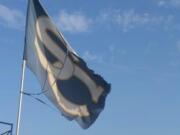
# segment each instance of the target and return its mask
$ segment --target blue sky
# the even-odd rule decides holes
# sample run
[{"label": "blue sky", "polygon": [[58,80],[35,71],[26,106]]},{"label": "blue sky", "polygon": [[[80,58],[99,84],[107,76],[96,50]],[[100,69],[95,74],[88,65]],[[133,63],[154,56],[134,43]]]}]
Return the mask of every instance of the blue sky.
[{"label": "blue sky", "polygon": [[[28,97],[24,97],[22,119],[21,134],[31,135],[32,134],[41,134],[45,135],[60,134],[92,135],[108,135],[112,134],[123,135],[179,135],[180,133],[180,71],[180,24],[180,0],[128,0],[124,1],[120,0],[59,0],[41,0],[43,5],[60,30],[61,30],[68,41],[78,54],[86,60],[89,66],[104,77],[107,81],[112,83],[112,93],[108,96],[106,107],[94,125],[89,130],[83,130],[74,122],[70,122],[60,115],[60,113],[54,111]],[[1,60],[0,67],[0,120],[15,123],[17,110],[20,81],[22,57],[24,42],[24,27],[27,4],[27,0],[0,0],[0,56]],[[26,73],[25,90],[28,92],[40,92],[40,86],[34,76],[27,68]],[[48,102],[45,97],[41,97]]]}]

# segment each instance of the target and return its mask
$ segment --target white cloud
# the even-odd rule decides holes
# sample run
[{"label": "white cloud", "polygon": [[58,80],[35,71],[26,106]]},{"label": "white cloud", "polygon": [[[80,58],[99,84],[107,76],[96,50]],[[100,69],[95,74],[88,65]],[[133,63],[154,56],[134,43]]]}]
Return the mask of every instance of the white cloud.
[{"label": "white cloud", "polygon": [[83,55],[82,56],[85,60],[95,62],[102,63],[103,61],[103,56],[94,54],[94,53],[89,52],[91,51],[85,51]]},{"label": "white cloud", "polygon": [[0,5],[0,25],[2,25],[6,27],[14,28],[15,29],[19,29],[24,25],[25,19],[25,18],[22,12],[18,10],[14,9],[11,9],[1,4]]},{"label": "white cloud", "polygon": [[89,28],[92,21],[91,19],[87,17],[83,14],[80,12],[69,13],[65,11],[60,11],[59,15],[55,17],[55,19],[57,23],[57,24],[63,31],[67,31],[73,33],[84,32],[88,31]]},{"label": "white cloud", "polygon": [[[136,11],[132,9],[127,10],[115,9],[111,9],[109,10],[105,10],[101,12],[96,16],[92,19],[80,12],[77,12],[69,13],[65,11],[60,11],[59,15],[55,17],[58,27],[64,31],[66,31],[72,33],[87,32],[92,24],[95,28],[96,26],[94,25],[100,25],[106,28],[110,28],[111,29],[115,28],[120,30],[124,32],[127,32],[134,29],[141,28],[145,30],[149,29],[170,30],[171,30],[178,26],[175,24],[175,19],[174,15],[168,14],[170,15],[158,15],[146,12],[145,13],[141,13]],[[163,4],[163,2],[160,3]]]},{"label": "white cloud", "polygon": [[180,0],[158,0],[158,5],[162,7],[179,7],[180,5]]},{"label": "white cloud", "polygon": [[115,54],[110,53],[109,51],[110,51],[112,50],[108,50],[108,52],[107,52],[103,54],[104,53],[100,54],[96,54],[89,51],[85,51],[82,56],[83,59],[87,62],[92,64],[93,63],[97,63],[95,64],[99,66],[96,66],[102,70],[103,69],[105,69],[109,71],[107,72],[111,72],[122,71],[129,72],[131,69],[130,70],[129,66],[125,65],[117,64],[119,63],[114,63],[114,60],[110,59],[115,56],[113,55]]},{"label": "white cloud", "polygon": [[88,50],[87,50],[82,54],[82,58],[87,62],[92,64],[94,63],[100,67],[100,68],[111,69],[111,71],[115,71],[119,70],[123,71],[128,72],[131,70],[128,65],[120,64],[119,62],[119,58],[122,57],[126,57],[126,56],[128,53],[125,49],[119,48],[115,45],[109,45],[109,47],[103,51],[102,51],[99,53],[92,52]]},{"label": "white cloud", "polygon": [[173,15],[161,16],[153,15],[149,13],[137,13],[136,11],[132,10],[128,10],[122,11],[118,9],[114,10],[112,10],[106,11],[101,13],[99,21],[112,24],[113,25],[117,26],[124,32],[126,32],[130,30],[138,27],[149,28],[162,28],[162,27],[166,29],[172,23],[174,18]]},{"label": "white cloud", "polygon": [[114,61],[118,60],[115,58],[121,57],[127,55],[127,51],[124,49],[119,49],[117,46],[113,45],[109,45],[108,49],[105,50],[107,51],[104,51],[99,54],[94,53],[87,50],[83,53],[82,57],[87,61],[94,62],[102,64],[102,63],[107,62],[113,64],[114,62]]}]

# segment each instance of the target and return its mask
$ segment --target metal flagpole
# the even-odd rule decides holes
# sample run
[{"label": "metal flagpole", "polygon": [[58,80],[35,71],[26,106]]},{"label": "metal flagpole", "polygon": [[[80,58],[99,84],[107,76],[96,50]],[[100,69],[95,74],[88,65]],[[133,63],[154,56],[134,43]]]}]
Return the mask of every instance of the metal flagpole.
[{"label": "metal flagpole", "polygon": [[21,83],[20,90],[19,105],[19,107],[17,116],[16,131],[16,135],[19,135],[20,125],[21,118],[22,106],[23,96],[24,86],[25,72],[26,64],[26,60],[23,60],[22,69]]}]

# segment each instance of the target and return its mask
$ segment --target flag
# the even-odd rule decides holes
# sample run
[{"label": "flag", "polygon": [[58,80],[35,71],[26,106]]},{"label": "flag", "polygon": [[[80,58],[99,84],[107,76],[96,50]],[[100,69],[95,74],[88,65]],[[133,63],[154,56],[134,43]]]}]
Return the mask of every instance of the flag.
[{"label": "flag", "polygon": [[29,0],[26,25],[25,39],[24,56],[24,60],[26,60],[27,66],[35,75],[40,82],[41,88],[44,93],[51,102],[59,109],[63,116],[64,116],[70,120],[76,120],[82,128],[86,129],[90,127],[95,121],[103,109],[104,109],[106,97],[110,91],[110,84],[105,81],[100,75],[95,74],[92,70],[88,68],[84,60],[80,57],[77,54],[67,42],[63,36],[58,30],[51,20],[39,1],[40,0]]}]

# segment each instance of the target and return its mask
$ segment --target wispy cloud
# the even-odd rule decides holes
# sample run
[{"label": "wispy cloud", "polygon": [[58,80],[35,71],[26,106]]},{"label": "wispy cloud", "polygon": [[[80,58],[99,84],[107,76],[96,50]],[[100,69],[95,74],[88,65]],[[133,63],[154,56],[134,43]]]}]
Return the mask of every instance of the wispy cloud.
[{"label": "wispy cloud", "polygon": [[180,0],[158,0],[157,2],[158,6],[163,7],[180,7]]},{"label": "wispy cloud", "polygon": [[92,20],[84,15],[83,13],[79,12],[67,13],[69,12],[62,10],[64,11],[60,11],[60,12],[55,18],[57,25],[64,31],[66,31],[72,33],[86,32],[88,31],[91,24]]},{"label": "wispy cloud", "polygon": [[111,63],[111,64],[115,62],[116,60],[116,58],[125,56],[129,53],[124,49],[120,49],[116,46],[114,45],[110,45],[109,44],[108,49],[105,50],[105,51],[98,54],[95,53],[87,50],[83,53],[82,57],[87,61],[90,61],[98,63],[102,63],[106,62],[107,63]]},{"label": "wispy cloud", "polygon": [[122,49],[117,49],[116,46],[112,45],[110,45],[106,51],[99,53],[98,54],[94,52],[92,52],[88,50],[87,50],[82,54],[82,58],[87,62],[92,64],[95,63],[99,67],[108,70],[106,69],[110,69],[112,70],[108,72],[117,71],[121,70],[119,71],[129,72],[131,70],[129,66],[127,65],[121,64],[118,62],[116,62],[120,55],[121,56],[125,56],[127,53],[127,51],[123,49],[121,50]]},{"label": "wispy cloud", "polygon": [[25,20],[25,18],[22,12],[16,9],[11,9],[8,7],[4,5],[0,4],[0,25],[3,25],[1,26],[17,29],[21,29],[24,24]]},{"label": "wispy cloud", "polygon": [[139,27],[140,28],[150,29],[151,28],[161,28],[165,29],[173,22],[174,16],[172,15],[163,16],[153,15],[149,13],[139,13],[134,10],[125,10],[123,11],[119,9],[115,9],[113,10],[109,10],[101,13],[100,17],[99,18],[100,21],[103,22],[113,25],[118,26],[123,32],[127,32],[128,31]]},{"label": "wispy cloud", "polygon": [[175,15],[171,14],[164,14],[162,15],[154,14],[150,12],[137,12],[136,10],[132,9],[123,10],[121,9],[105,9],[102,11],[101,9],[97,15],[92,18],[88,16],[81,12],[71,12],[71,13],[64,10],[60,11],[58,15],[56,15],[55,19],[59,28],[63,30],[71,33],[75,33],[86,32],[90,30],[90,28],[93,28],[101,25],[104,28],[115,29],[113,28],[118,29],[123,32],[128,32],[137,28],[147,30],[157,30],[155,29],[162,30],[172,30],[179,26],[175,23],[177,22]]},{"label": "wispy cloud", "polygon": [[[54,17],[58,27],[63,31],[66,31],[72,33],[77,33],[86,32],[90,30],[92,28],[101,25],[105,28],[110,25],[110,29],[117,28],[122,31],[125,32],[138,28],[149,29],[169,29],[175,26],[173,23],[174,23],[175,17],[172,15],[156,15],[149,13],[139,13],[132,9],[123,10],[119,9],[111,9],[109,10],[105,10],[101,12],[92,18],[79,11],[71,12],[67,12],[66,10],[62,10],[55,16]],[[25,16],[20,10],[16,9],[12,9],[4,5],[0,4],[0,25],[6,27],[12,28],[15,29],[19,29],[23,28],[25,20]],[[171,2],[177,5],[179,4],[180,6],[180,0],[159,0],[159,4],[163,5]]]},{"label": "wispy cloud", "polygon": [[102,63],[103,61],[103,56],[102,55],[98,55],[89,51],[85,51],[82,56],[85,60],[90,61],[99,62],[97,63]]}]

